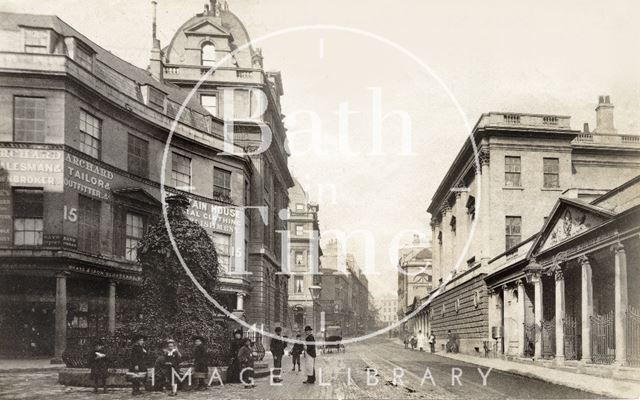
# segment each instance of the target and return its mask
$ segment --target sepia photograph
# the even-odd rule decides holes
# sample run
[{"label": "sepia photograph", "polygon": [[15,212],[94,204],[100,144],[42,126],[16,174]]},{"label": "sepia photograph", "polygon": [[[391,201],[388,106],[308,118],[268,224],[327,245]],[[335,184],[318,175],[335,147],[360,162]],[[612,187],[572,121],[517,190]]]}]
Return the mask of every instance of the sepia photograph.
[{"label": "sepia photograph", "polygon": [[0,0],[0,400],[160,399],[171,396],[187,400],[512,399],[640,399],[640,2],[632,0],[323,0]]}]

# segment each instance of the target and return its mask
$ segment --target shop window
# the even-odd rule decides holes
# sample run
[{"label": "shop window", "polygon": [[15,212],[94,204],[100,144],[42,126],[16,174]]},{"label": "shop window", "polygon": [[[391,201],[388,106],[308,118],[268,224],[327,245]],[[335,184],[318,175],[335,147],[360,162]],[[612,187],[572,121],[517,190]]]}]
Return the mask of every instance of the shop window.
[{"label": "shop window", "polygon": [[80,112],[80,140],[79,147],[80,151],[95,158],[100,158],[101,138],[101,125],[102,121],[82,109]]},{"label": "shop window", "polygon": [[77,240],[78,246],[78,250],[93,254],[100,254],[100,219],[101,201],[80,195],[78,197],[78,236]]},{"label": "shop window", "polygon": [[521,158],[518,156],[505,156],[505,187],[521,187]]},{"label": "shop window", "polygon": [[38,29],[25,29],[24,33],[25,53],[40,53],[45,54],[50,52],[49,49],[50,33],[48,30]]},{"label": "shop window", "polygon": [[506,250],[509,250],[517,245],[521,242],[521,216],[507,216],[506,219],[505,229],[506,233],[505,241],[506,243]]},{"label": "shop window", "polygon": [[126,213],[126,228],[125,251],[125,258],[129,261],[137,261],[138,257],[138,247],[143,237],[144,231],[144,220],[142,216],[131,213]]},{"label": "shop window", "polygon": [[14,245],[19,246],[41,246],[43,242],[43,189],[39,188],[13,188],[13,215],[14,237]]},{"label": "shop window", "polygon": [[212,43],[208,42],[202,46],[201,53],[201,65],[209,67],[215,65],[216,57],[216,51],[215,47]]},{"label": "shop window", "polygon": [[190,191],[191,187],[191,159],[178,153],[172,152],[172,185],[176,188],[183,190]]},{"label": "shop window", "polygon": [[148,177],[148,142],[136,136],[129,134],[128,137],[128,172],[143,177]]},{"label": "shop window", "polygon": [[26,97],[20,97],[16,96],[14,99],[14,140],[18,142],[34,142],[41,143],[45,141],[46,121],[46,99],[42,98]]},{"label": "shop window", "polygon": [[544,188],[559,188],[559,158],[543,158],[543,170]]},{"label": "shop window", "polygon": [[231,177],[232,173],[229,171],[215,167],[214,168],[213,174],[214,176],[214,194],[219,193],[225,196],[231,196]]}]

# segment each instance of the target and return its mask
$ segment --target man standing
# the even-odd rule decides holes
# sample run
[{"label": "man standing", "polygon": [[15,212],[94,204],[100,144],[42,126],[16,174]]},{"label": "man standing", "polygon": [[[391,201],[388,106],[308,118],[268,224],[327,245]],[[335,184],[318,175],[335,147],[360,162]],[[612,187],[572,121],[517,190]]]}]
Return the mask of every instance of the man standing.
[{"label": "man standing", "polygon": [[194,363],[194,372],[193,376],[197,382],[197,390],[207,390],[206,381],[208,374],[208,359],[207,350],[204,344],[205,338],[202,336],[197,335],[193,337],[195,346],[193,351]]},{"label": "man standing", "polygon": [[145,336],[139,334],[133,337],[134,344],[130,353],[130,366],[129,371],[133,373],[131,381],[132,381],[132,395],[139,395],[141,382],[142,382],[146,379],[147,367],[147,350],[144,348]]},{"label": "man standing", "polygon": [[[282,382],[281,375],[281,370],[282,358],[287,344],[278,338],[272,338],[270,344],[270,350],[273,356],[273,373],[275,376],[273,382],[277,383]],[[281,336],[282,327],[276,327],[275,332],[277,337]]]},{"label": "man standing", "polygon": [[306,342],[305,349],[305,357],[303,365],[304,365],[305,373],[307,376],[307,380],[302,383],[309,384],[314,384],[316,379],[315,374],[315,364],[316,352],[315,339],[312,333],[312,329],[310,326],[306,326],[304,330],[306,335],[305,342]]}]

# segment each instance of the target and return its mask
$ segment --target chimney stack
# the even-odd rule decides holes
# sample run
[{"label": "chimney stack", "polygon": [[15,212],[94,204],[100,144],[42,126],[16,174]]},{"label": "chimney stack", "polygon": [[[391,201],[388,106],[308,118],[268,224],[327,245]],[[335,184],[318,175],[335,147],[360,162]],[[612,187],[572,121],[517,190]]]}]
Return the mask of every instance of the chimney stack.
[{"label": "chimney stack", "polygon": [[157,37],[156,26],[156,12],[157,2],[154,0],[152,2],[153,15],[152,30],[152,47],[150,56],[150,60],[149,71],[153,77],[155,79],[161,82],[163,79],[163,71],[161,50],[160,45],[160,41]]},{"label": "chimney stack", "polygon": [[602,134],[616,134],[617,132],[614,126],[614,106],[611,104],[609,95],[605,95],[603,96],[599,96],[599,102],[596,108],[596,118],[597,116],[596,127],[593,133]]}]

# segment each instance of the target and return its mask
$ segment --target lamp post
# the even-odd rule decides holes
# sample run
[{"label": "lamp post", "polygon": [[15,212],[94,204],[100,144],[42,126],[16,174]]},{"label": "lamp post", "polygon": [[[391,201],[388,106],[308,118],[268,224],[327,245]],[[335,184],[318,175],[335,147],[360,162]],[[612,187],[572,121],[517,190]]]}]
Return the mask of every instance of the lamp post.
[{"label": "lamp post", "polygon": [[311,285],[309,288],[310,293],[312,300],[312,315],[313,319],[312,326],[315,332],[316,326],[316,302],[317,304],[320,297],[321,286],[319,285]]}]

